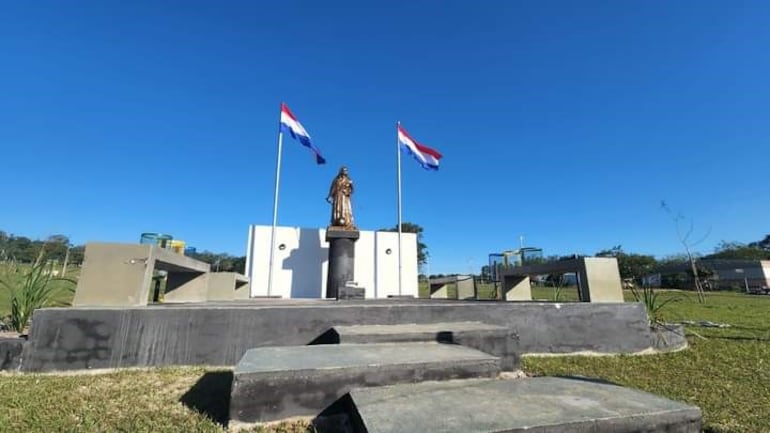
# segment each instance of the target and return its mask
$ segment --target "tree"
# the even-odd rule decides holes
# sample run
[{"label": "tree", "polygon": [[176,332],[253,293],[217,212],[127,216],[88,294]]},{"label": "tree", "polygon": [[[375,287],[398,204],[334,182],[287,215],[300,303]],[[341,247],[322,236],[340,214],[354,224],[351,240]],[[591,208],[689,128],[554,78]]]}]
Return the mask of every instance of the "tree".
[{"label": "tree", "polygon": [[[401,231],[404,233],[415,233],[417,236],[417,245],[418,265],[424,265],[427,261],[429,254],[427,250],[428,249],[426,244],[422,242],[422,238],[423,228],[416,224],[408,222],[402,222],[401,227]],[[398,231],[398,224],[392,228],[379,229],[379,231],[396,232]]]},{"label": "tree", "polygon": [[[735,242],[722,241],[715,249],[715,253],[702,257],[705,259],[722,259],[745,260],[765,260],[770,259],[770,250],[765,250],[757,246],[753,246]],[[759,243],[754,243],[755,245],[759,245]]]},{"label": "tree", "polygon": [[485,280],[487,280],[491,279],[491,269],[489,265],[483,265],[481,269],[481,278]]},{"label": "tree", "polygon": [[56,260],[62,263],[67,255],[67,251],[71,246],[69,238],[65,235],[57,234],[48,237],[45,243],[46,258],[50,260]]},{"label": "tree", "polygon": [[687,219],[688,223],[686,231],[682,229],[682,224],[686,219],[681,213],[674,214],[666,202],[662,200],[661,205],[661,209],[671,218],[674,223],[678,240],[684,249],[692,272],[695,289],[700,303],[705,303],[705,294],[698,271],[698,267],[696,263],[696,259],[692,252],[692,248],[705,240],[710,233],[710,229],[700,238],[694,242],[692,236],[694,232],[694,223],[692,219]]},{"label": "tree", "polygon": [[190,257],[210,264],[212,272],[234,272],[245,273],[246,256],[239,257],[233,256],[226,253],[214,253],[207,251],[202,251],[189,254]]},{"label": "tree", "polygon": [[600,251],[595,254],[598,257],[612,257],[616,258],[621,278],[625,279],[629,278],[638,279],[650,274],[652,274],[658,263],[654,256],[638,254],[631,254],[624,252],[621,245],[617,245],[612,248]]},{"label": "tree", "polygon": [[768,251],[770,251],[770,234],[767,234],[764,239],[756,242],[749,243],[748,246],[750,247],[754,247],[762,249]]}]

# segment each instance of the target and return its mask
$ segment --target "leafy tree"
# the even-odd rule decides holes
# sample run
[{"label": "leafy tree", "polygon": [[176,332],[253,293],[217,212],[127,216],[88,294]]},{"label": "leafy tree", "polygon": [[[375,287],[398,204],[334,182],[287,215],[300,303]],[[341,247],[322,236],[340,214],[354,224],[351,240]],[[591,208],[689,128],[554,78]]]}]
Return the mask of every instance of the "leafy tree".
[{"label": "leafy tree", "polygon": [[239,257],[233,256],[226,253],[214,253],[207,251],[202,251],[189,254],[190,257],[210,264],[213,272],[234,272],[245,273],[246,256]]},{"label": "leafy tree", "polygon": [[69,237],[59,234],[48,237],[45,243],[46,258],[50,260],[56,260],[60,262],[63,262],[67,254],[67,250],[71,247]]},{"label": "leafy tree", "polygon": [[[415,233],[417,236],[417,243],[418,265],[424,265],[427,261],[429,254],[427,250],[428,249],[426,244],[422,242],[422,238],[423,228],[416,224],[408,222],[402,222],[401,227],[401,231],[404,233]],[[379,231],[398,232],[398,224],[392,228],[379,229]]]},{"label": "leafy tree", "polygon": [[759,247],[759,242],[754,244],[758,246],[745,245],[741,243],[722,241],[715,249],[715,253],[702,257],[705,259],[723,259],[746,260],[765,260],[770,259],[770,250],[765,250]]},{"label": "leafy tree", "polygon": [[762,249],[768,251],[770,251],[770,234],[767,234],[764,239],[756,242],[749,243],[748,246],[750,247],[754,247]]},{"label": "leafy tree", "polygon": [[481,269],[481,278],[487,280],[491,278],[491,270],[489,265],[483,265]]},{"label": "leafy tree", "polygon": [[617,245],[612,248],[600,251],[595,254],[598,257],[613,257],[617,259],[620,276],[624,279],[630,278],[634,279],[638,279],[650,274],[654,271],[658,263],[654,256],[638,254],[631,254],[624,252],[621,245]]}]

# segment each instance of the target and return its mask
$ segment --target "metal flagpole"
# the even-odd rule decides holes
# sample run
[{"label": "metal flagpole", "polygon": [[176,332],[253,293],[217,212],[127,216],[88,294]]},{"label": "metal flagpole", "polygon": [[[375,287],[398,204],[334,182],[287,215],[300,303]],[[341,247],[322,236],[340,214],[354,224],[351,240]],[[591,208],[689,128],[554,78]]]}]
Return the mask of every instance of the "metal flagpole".
[{"label": "metal flagpole", "polygon": [[398,136],[400,125],[400,120],[397,123],[397,139],[396,143],[397,157],[397,173],[398,195],[398,273],[398,293],[400,297],[402,294],[402,202],[401,179],[401,161],[400,144]]},{"label": "metal flagpole", "polygon": [[278,144],[276,170],[274,196],[273,216],[271,234],[269,263],[268,276],[268,285],[267,296],[272,296],[273,275],[275,248],[275,238],[277,219],[278,200],[281,162],[283,133],[280,124],[280,114],[279,116],[279,123]]}]

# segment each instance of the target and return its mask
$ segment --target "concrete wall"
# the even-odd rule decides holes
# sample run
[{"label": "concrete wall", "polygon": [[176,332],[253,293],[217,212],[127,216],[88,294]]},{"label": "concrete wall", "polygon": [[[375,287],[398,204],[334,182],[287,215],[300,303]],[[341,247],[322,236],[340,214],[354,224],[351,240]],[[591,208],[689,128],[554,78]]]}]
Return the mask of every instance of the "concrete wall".
[{"label": "concrete wall", "polygon": [[197,304],[127,308],[56,308],[35,310],[28,344],[24,348],[22,371],[40,371],[168,365],[216,365],[233,366],[249,348],[268,346],[305,345],[336,325],[422,323],[478,321],[507,327],[518,334],[522,353],[568,353],[584,351],[611,353],[636,352],[650,348],[651,339],[644,305],[637,303],[600,304],[570,303],[427,301],[414,300],[409,302],[370,301],[341,303],[322,301],[309,302],[305,305],[262,306],[235,304],[216,307]]},{"label": "concrete wall", "polygon": [[761,266],[762,266],[765,283],[766,287],[770,287],[770,260],[764,260],[766,261],[761,261]]},{"label": "concrete wall", "polygon": [[[322,298],[325,294],[328,254],[328,244],[325,239],[325,229],[315,229],[292,227],[276,227],[276,235],[274,265],[274,275],[272,291],[268,295],[268,278],[271,226],[254,226],[249,226],[249,241],[247,249],[247,275],[251,279],[251,297],[278,296],[285,298]],[[366,291],[366,298],[382,298],[398,294],[398,234],[390,232],[361,231],[361,235],[355,246],[355,279]],[[402,263],[402,294],[416,296],[418,292],[417,242],[415,233],[402,233],[403,258]]]},{"label": "concrete wall", "polygon": [[582,259],[584,266],[583,272],[579,274],[581,281],[581,286],[588,288],[588,301],[593,302],[623,302],[624,300],[619,270],[616,258],[607,258],[587,257]]}]

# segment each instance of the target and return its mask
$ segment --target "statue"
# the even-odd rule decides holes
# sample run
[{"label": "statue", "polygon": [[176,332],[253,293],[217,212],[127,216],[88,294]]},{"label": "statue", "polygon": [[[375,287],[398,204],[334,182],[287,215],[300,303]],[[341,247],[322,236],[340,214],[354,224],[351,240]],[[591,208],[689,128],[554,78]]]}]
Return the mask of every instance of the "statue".
[{"label": "statue", "polygon": [[352,209],[351,198],[353,191],[353,181],[349,178],[347,168],[343,166],[340,169],[338,174],[331,183],[329,193],[326,199],[332,206],[331,219],[330,228],[340,228],[348,230],[357,230],[354,224]]}]

